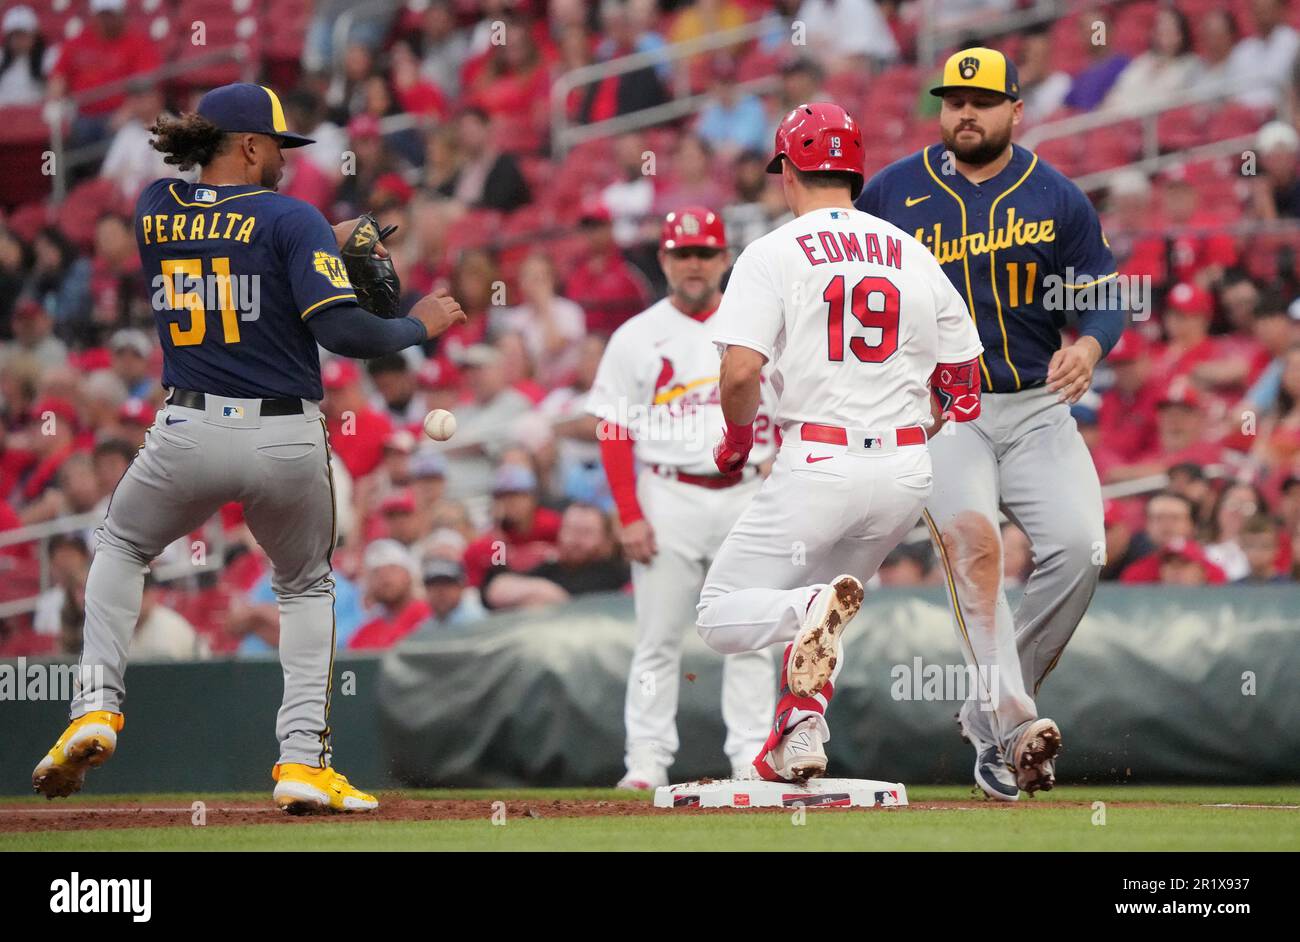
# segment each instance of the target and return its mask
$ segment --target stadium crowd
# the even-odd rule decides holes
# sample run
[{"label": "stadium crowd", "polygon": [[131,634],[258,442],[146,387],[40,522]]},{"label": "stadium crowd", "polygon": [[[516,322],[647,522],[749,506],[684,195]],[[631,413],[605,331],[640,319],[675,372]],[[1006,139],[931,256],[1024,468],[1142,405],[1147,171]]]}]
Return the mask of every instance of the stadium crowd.
[{"label": "stadium crowd", "polygon": [[[860,0],[527,2],[426,0],[368,7],[338,50],[332,24],[348,4],[326,0],[302,6],[302,40],[288,69],[265,48],[267,73],[292,79],[280,88],[288,126],[318,142],[289,156],[282,192],[312,202],[334,222],[370,210],[399,229],[389,242],[408,301],[446,286],[469,313],[468,322],[422,348],[364,363],[331,358],[322,369],[340,507],[336,586],[339,647],[378,650],[419,629],[464,630],[490,610],[522,609],[625,586],[628,579],[592,419],[582,408],[608,333],[663,293],[654,250],[663,213],[689,203],[722,209],[733,253],[788,217],[779,186],[763,172],[775,125],[794,103],[834,99],[862,117],[870,136],[867,173],[937,138],[927,71],[915,65],[919,3]],[[1300,581],[1300,158],[1296,126],[1300,11],[1280,0],[1227,3],[1118,3],[1079,8],[1040,29],[982,39],[1020,61],[1028,123],[1146,102],[1190,88],[1240,87],[1227,101],[1171,112],[1158,131],[1165,151],[1249,133],[1251,169],[1236,157],[1114,173],[1101,199],[1104,225],[1122,274],[1146,281],[1153,293],[1074,411],[1111,496],[1106,503],[1106,580],[1175,584]],[[102,511],[163,399],[156,328],[135,245],[130,206],[148,180],[174,173],[149,146],[149,127],[160,110],[190,110],[206,85],[150,81],[148,72],[182,52],[149,39],[159,10],[187,23],[194,10],[250,11],[254,0],[71,0],[81,31],[68,29],[68,0],[53,11],[8,3],[1,26],[0,115],[126,79],[122,91],[82,106],[67,130],[76,145],[101,145],[103,159],[68,171],[75,183],[65,202],[0,200],[0,532]],[[182,658],[273,650],[279,623],[266,562],[232,504],[212,524],[170,549],[161,562],[219,551],[214,571],[150,585],[131,657]],[[36,542],[0,547],[0,602],[41,594],[35,613],[0,618],[0,656],[77,651],[92,526],[49,539],[44,564]],[[568,122],[595,123],[698,92],[707,103],[690,118],[553,151],[552,84],[568,70],[754,23],[757,37],[698,57],[663,61],[574,89],[561,104]],[[1127,164],[1137,153],[1134,132],[1046,142],[1039,153],[1069,173]],[[940,578],[928,540],[901,545],[878,574],[880,586],[932,585]],[[1004,527],[1007,583],[1022,582],[1033,563],[1023,533]],[[453,410],[460,428],[446,447],[425,440],[420,422],[433,407]],[[1012,8],[1010,0],[942,4],[956,23]],[[806,43],[791,42],[792,24],[806,27]]]}]

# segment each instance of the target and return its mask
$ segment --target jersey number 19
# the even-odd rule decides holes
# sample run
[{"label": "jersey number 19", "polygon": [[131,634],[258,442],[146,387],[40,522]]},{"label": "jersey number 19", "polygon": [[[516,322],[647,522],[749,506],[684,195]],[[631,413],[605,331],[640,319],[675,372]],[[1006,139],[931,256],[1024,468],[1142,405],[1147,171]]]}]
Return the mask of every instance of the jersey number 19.
[{"label": "jersey number 19", "polygon": [[[848,348],[860,362],[882,363],[897,351],[900,310],[900,295],[898,289],[889,279],[879,276],[868,276],[861,279],[853,288],[849,298],[849,309],[858,322],[865,328],[874,328],[880,331],[880,340],[871,345],[861,336],[851,337]],[[845,277],[837,274],[830,282],[821,296],[828,304],[828,358],[835,363],[844,360]],[[874,293],[884,299],[881,310],[872,310],[867,302]]]}]

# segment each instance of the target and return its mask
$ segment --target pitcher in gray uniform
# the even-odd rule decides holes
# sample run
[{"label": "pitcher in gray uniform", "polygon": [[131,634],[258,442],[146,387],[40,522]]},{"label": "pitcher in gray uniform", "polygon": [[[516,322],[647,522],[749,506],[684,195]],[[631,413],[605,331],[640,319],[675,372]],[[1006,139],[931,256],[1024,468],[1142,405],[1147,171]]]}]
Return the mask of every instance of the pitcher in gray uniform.
[{"label": "pitcher in gray uniform", "polygon": [[[975,780],[992,798],[1015,801],[1021,792],[1051,789],[1062,733],[1052,720],[1039,717],[1034,698],[1086,611],[1104,563],[1103,509],[1096,470],[1068,409],[1089,387],[1094,367],[1120,338],[1126,315],[1112,299],[1116,267],[1092,206],[1078,188],[1034,154],[1011,143],[1012,129],[1023,117],[1015,65],[994,49],[972,48],[955,53],[946,63],[941,84],[931,91],[943,99],[940,121],[943,140],[882,170],[867,185],[856,206],[902,227],[929,247],[967,302],[984,345],[982,414],[975,421],[947,425],[930,443],[936,478],[925,516],[944,567],[962,649],[978,680],[978,697],[965,702],[958,715],[963,734],[975,748]],[[1034,569],[1014,617],[1003,592],[999,509],[1026,532],[1033,546]],[[1075,327],[1079,339],[1062,347],[1062,329]]]},{"label": "pitcher in gray uniform", "polygon": [[331,768],[329,713],[335,636],[330,558],[337,535],[327,433],[317,404],[322,397],[318,344],[339,355],[370,358],[423,342],[466,318],[450,297],[423,297],[406,318],[382,319],[361,308],[338,254],[340,233],[351,232],[351,222],[332,229],[314,206],[275,193],[284,165],[282,149],[312,142],[287,130],[278,96],[265,87],[243,83],[218,88],[203,96],[196,113],[157,120],[154,147],[179,169],[201,166],[198,183],[163,178],[145,188],[136,206],[135,229],[163,353],[163,384],[170,392],[142,447],[113,493],[105,520],[96,533],[94,558],[87,582],[80,689],[71,706],[71,724],[33,771],[34,789],[52,799],[79,791],[87,770],[111,757],[122,727],[128,645],[140,614],[145,568],[168,544],[198,527],[228,501],[241,502],[247,523],[271,561],[281,617],[280,652],[285,687],[277,724],[280,760],[273,770],[275,803],[287,812],[374,810],[378,802]]}]

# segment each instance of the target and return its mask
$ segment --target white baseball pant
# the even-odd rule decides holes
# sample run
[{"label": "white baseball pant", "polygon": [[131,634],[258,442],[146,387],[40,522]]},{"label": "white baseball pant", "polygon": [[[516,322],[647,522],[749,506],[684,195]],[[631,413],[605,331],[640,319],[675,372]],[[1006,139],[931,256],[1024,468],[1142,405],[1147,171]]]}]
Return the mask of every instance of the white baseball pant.
[{"label": "white baseball pant", "polygon": [[709,571],[699,603],[697,625],[702,638],[717,651],[730,654],[793,641],[812,598],[836,575],[847,572],[865,582],[919,519],[933,481],[929,451],[925,444],[899,445],[895,431],[847,430],[845,445],[806,440],[799,425],[787,428],[771,475],[732,529]]},{"label": "white baseball pant", "polygon": [[[710,489],[677,481],[645,469],[638,477],[638,501],[655,534],[658,552],[650,564],[632,564],[637,636],[625,701],[626,768],[641,771],[668,770],[679,747],[676,718],[680,687],[683,634],[694,621],[695,607],[709,564],[728,531],[759,488],[759,478],[724,489]],[[723,750],[734,768],[746,768],[765,741],[775,703],[775,672],[769,652],[753,651],[724,659],[722,679],[722,713],[727,732]]]}]

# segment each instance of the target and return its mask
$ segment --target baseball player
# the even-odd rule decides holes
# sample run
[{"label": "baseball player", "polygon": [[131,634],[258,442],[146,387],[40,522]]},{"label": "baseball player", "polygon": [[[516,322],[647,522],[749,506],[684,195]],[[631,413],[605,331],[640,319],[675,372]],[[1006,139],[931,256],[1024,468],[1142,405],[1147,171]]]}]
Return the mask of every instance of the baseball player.
[{"label": "baseball player", "polygon": [[[766,365],[779,398],[775,417],[783,438],[772,472],[726,538],[710,569],[698,604],[698,631],[709,645],[725,654],[758,649],[778,643],[786,646],[776,719],[752,766],[766,780],[800,781],[826,773],[827,710],[841,658],[841,637],[863,599],[863,584],[919,518],[933,481],[926,432],[939,426],[938,407],[961,423],[979,414],[978,337],[962,300],[929,252],[902,230],[852,208],[863,184],[863,147],[858,125],[840,106],[817,102],[791,110],[778,128],[769,173],[779,173],[795,219],[753,242],[739,257],[711,328],[721,355],[721,397],[726,426],[714,460],[724,473],[746,461],[756,441],[761,372]],[[931,387],[940,400],[932,408]]]},{"label": "baseball player", "polygon": [[[1116,266],[1091,203],[1067,178],[1010,140],[1023,112],[1015,66],[998,51],[973,47],[950,56],[934,95],[943,98],[940,122],[943,140],[882,170],[869,182],[856,206],[915,235],[935,256],[970,308],[986,351],[978,362],[986,394],[978,420],[953,427],[931,444],[938,471],[926,518],[945,570],[956,623],[966,657],[984,683],[958,714],[963,733],[976,749],[975,781],[990,797],[1012,801],[1023,791],[1049,790],[1062,737],[1055,723],[1039,716],[1033,699],[1086,611],[1105,559],[1095,557],[1105,541],[1098,474],[1068,409],[1089,387],[1095,365],[1116,343],[1126,323],[1122,310],[1092,301],[1077,317],[1078,340],[1062,346],[1069,299],[1116,276]],[[1035,567],[1014,617],[1003,592],[999,507],[1027,534],[1033,545]]]},{"label": "baseball player", "polygon": [[[311,205],[276,193],[284,164],[283,149],[313,142],[287,130],[278,96],[262,86],[235,83],[205,93],[195,113],[157,120],[154,147],[179,169],[201,166],[198,183],[163,178],[145,187],[136,206],[135,231],[145,273],[150,277],[168,399],[119,484],[100,528],[87,584],[80,688],[71,705],[71,724],[32,773],[34,789],[52,799],[79,791],[87,771],[113,755],[122,726],[127,648],[139,614],[146,566],[166,545],[195,529],[228,501],[241,501],[248,525],[270,558],[280,610],[283,701],[278,718],[279,762],[273,770],[275,803],[287,812],[374,810],[378,802],[331,768],[329,712],[335,644],[330,554],[335,542],[335,511],[327,435],[317,403],[322,397],[318,344],[340,355],[369,358],[417,344],[466,319],[457,302],[432,295],[419,300],[408,317],[382,319],[359,306],[357,300],[397,286],[352,283],[339,254],[346,223],[335,232]],[[367,222],[342,241],[375,250],[378,232]]]},{"label": "baseball player", "polygon": [[[670,288],[667,296],[614,331],[600,363],[586,409],[601,419],[601,456],[620,517],[622,546],[632,565],[637,634],[625,702],[626,772],[618,787],[644,789],[664,785],[679,744],[675,721],[679,693],[683,633],[690,624],[708,564],[728,531],[761,484],[757,466],[774,453],[774,433],[768,409],[758,410],[754,448],[747,462],[720,476],[710,456],[713,432],[720,422],[717,355],[708,337],[720,298],[720,283],[729,263],[722,217],[707,208],[691,206],[666,215],[658,258]],[[769,653],[756,650],[724,659],[721,707],[727,732],[724,748],[736,777],[752,777],[748,761],[765,736],[772,703],[772,665]]]}]

